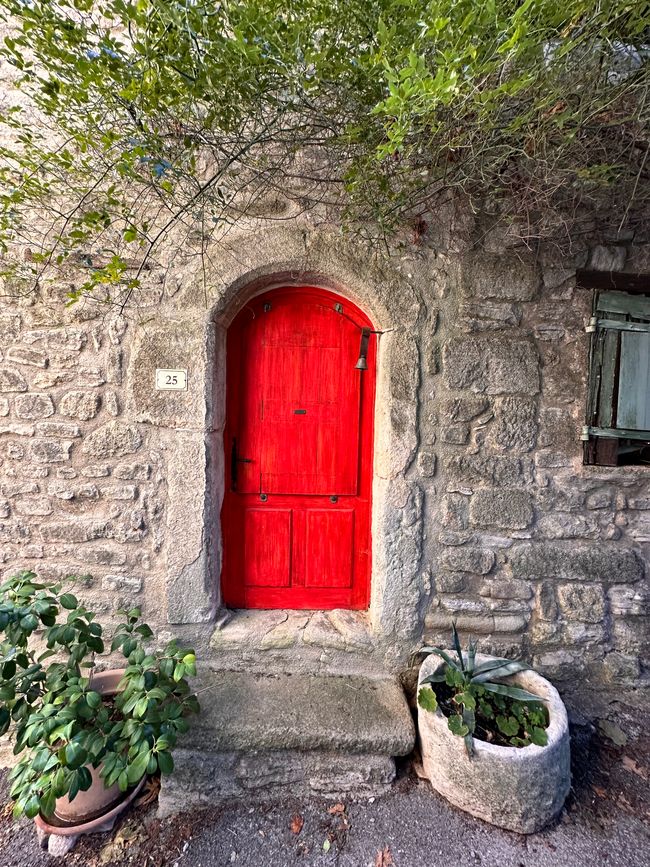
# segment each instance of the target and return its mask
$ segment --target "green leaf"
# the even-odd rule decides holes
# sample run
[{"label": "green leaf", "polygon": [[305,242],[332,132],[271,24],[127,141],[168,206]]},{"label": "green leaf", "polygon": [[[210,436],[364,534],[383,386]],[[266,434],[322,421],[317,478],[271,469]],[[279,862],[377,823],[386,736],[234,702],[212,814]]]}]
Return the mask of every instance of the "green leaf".
[{"label": "green leaf", "polygon": [[90,708],[95,709],[100,705],[102,700],[100,694],[94,691],[90,691],[85,694],[86,701]]},{"label": "green leaf", "polygon": [[453,699],[458,703],[463,704],[466,709],[474,710],[476,707],[476,701],[473,695],[469,692],[465,691],[466,692],[458,693]]},{"label": "green leaf", "polygon": [[481,685],[485,690],[517,700],[525,702],[534,702],[538,703],[545,700],[520,688],[486,682]]},{"label": "green leaf", "polygon": [[425,710],[432,712],[436,711],[438,707],[437,697],[431,688],[421,688],[418,692],[417,700],[419,706]]},{"label": "green leaf", "polygon": [[548,737],[547,732],[545,729],[538,727],[533,727],[533,728],[530,734],[531,742],[538,746],[546,746],[548,742]]},{"label": "green leaf", "polygon": [[174,764],[173,759],[171,753],[167,752],[161,752],[157,754],[158,766],[162,774],[168,775],[172,773],[174,768]]},{"label": "green leaf", "polygon": [[448,717],[448,729],[455,735],[465,737],[469,732],[469,728],[463,721],[462,716],[455,714]]},{"label": "green leaf", "polygon": [[78,601],[76,597],[72,594],[68,593],[63,593],[60,598],[59,601],[63,608],[70,610],[75,610],[78,606]]},{"label": "green leaf", "polygon": [[72,741],[67,744],[64,751],[65,755],[65,762],[68,767],[72,769],[76,769],[82,766],[86,762],[87,758],[86,752],[80,744],[76,741]]},{"label": "green leaf", "polygon": [[488,680],[505,677],[524,670],[529,670],[530,666],[524,662],[516,661],[511,661],[504,665],[474,675],[472,679],[473,683],[481,683]]},{"label": "green leaf", "polygon": [[520,725],[517,719],[513,716],[506,717],[502,715],[498,715],[496,718],[496,723],[500,731],[507,736],[515,736],[519,731]]}]

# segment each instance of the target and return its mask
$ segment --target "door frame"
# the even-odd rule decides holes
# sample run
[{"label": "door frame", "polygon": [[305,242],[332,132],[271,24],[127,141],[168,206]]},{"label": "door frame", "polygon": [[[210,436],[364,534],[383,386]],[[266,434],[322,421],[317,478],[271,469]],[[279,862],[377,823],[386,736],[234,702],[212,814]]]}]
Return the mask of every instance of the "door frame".
[{"label": "door frame", "polygon": [[[366,354],[368,367],[360,375],[362,379],[360,411],[359,452],[359,484],[356,498],[367,501],[365,507],[366,526],[360,532],[365,549],[355,551],[355,556],[362,555],[361,560],[366,565],[356,564],[356,568],[360,573],[353,584],[350,604],[340,604],[341,592],[321,591],[318,609],[345,608],[352,610],[367,610],[371,602],[372,562],[372,496],[374,452],[374,425],[377,367],[377,337],[371,319],[351,300],[331,290],[311,285],[285,284],[255,295],[253,300],[258,304],[264,299],[292,296],[299,296],[320,299],[330,305],[341,304],[343,314],[358,327],[360,346],[362,329],[367,328],[371,332]],[[241,307],[233,318],[226,334],[226,376],[224,443],[224,495],[221,513],[222,561],[219,578],[222,599],[227,606],[237,608],[260,608],[315,609],[306,600],[310,594],[269,593],[267,597],[278,596],[277,604],[265,606],[246,606],[243,583],[237,580],[237,561],[232,559],[227,537],[234,536],[236,495],[232,491],[231,467],[228,459],[229,449],[240,407],[237,382],[241,369],[243,345],[241,341],[232,338],[232,329],[237,327],[237,322],[245,313],[250,301]],[[292,504],[291,495],[274,495],[274,504],[288,506]],[[281,600],[290,596],[294,596],[293,605],[283,604]]]}]

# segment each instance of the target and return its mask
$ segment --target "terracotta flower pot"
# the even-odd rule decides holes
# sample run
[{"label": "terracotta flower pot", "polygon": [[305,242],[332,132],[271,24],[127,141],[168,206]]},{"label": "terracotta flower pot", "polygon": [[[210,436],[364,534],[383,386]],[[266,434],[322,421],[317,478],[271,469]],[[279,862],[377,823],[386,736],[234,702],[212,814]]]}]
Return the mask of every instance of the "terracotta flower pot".
[{"label": "terracotta flower pot", "polygon": [[[541,697],[548,712],[547,744],[543,746],[529,745],[521,748],[500,746],[474,738],[475,756],[468,757],[463,738],[453,734],[448,728],[447,719],[439,708],[433,713],[418,706],[418,726],[424,770],[434,789],[454,805],[479,818],[498,826],[521,833],[533,833],[548,824],[561,810],[570,787],[570,757],[568,723],[565,707],[556,689],[546,679],[529,669],[498,681],[520,687]],[[418,690],[423,679],[445,665],[432,654],[422,664],[419,675]],[[478,654],[477,663],[488,661],[494,657]]]},{"label": "terracotta flower pot", "polygon": [[[80,791],[72,801],[66,796],[57,799],[54,812],[55,818],[68,825],[79,825],[87,823],[110,812],[125,796],[120,790],[117,783],[107,788],[100,776],[102,766],[95,768],[87,766],[92,778],[92,783],[89,789],[85,791]],[[103,696],[111,696],[116,694],[118,685],[124,674],[125,669],[115,669],[96,673],[91,676],[91,688]]]}]

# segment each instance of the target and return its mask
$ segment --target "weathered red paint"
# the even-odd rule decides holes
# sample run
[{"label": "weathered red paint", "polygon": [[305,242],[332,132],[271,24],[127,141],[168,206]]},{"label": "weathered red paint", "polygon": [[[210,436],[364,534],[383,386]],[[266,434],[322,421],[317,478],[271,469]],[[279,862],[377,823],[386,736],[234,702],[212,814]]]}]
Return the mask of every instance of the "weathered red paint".
[{"label": "weathered red paint", "polygon": [[356,306],[329,291],[308,287],[286,287],[256,297],[236,316],[227,337],[227,421],[225,434],[226,486],[222,515],[224,559],[222,573],[223,603],[236,608],[363,609],[369,604],[373,415],[376,361],[376,337],[371,334],[365,371],[356,370],[362,328],[373,328],[369,320]]}]

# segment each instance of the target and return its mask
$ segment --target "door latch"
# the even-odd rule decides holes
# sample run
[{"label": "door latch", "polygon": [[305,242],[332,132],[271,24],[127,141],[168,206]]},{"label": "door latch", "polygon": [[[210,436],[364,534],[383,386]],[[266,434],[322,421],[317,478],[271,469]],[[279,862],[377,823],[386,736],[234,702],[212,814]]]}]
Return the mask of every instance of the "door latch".
[{"label": "door latch", "polygon": [[231,458],[231,486],[233,491],[236,491],[237,487],[238,473],[238,465],[241,463],[253,463],[252,459],[239,457],[237,450],[237,440],[233,437],[232,441]]}]

